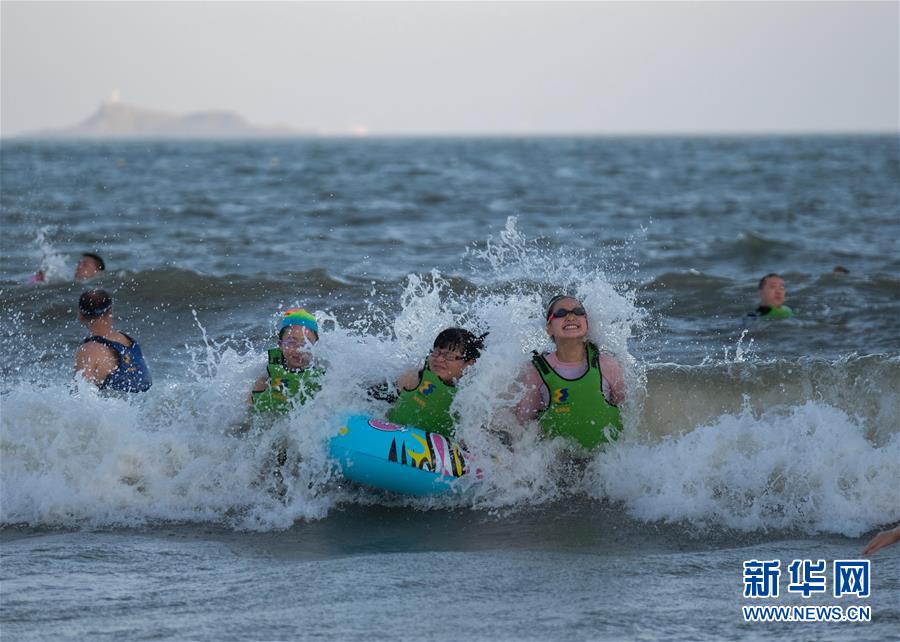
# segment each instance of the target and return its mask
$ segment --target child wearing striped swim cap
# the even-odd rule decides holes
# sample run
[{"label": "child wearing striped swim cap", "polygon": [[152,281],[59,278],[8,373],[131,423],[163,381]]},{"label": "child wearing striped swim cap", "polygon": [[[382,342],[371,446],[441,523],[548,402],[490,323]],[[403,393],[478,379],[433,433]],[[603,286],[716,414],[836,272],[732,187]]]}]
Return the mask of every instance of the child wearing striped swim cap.
[{"label": "child wearing striped swim cap", "polygon": [[319,388],[319,381],[324,371],[313,364],[312,346],[318,341],[319,328],[315,316],[303,308],[292,308],[283,313],[278,324],[278,346],[268,350],[268,361],[265,372],[254,384],[251,391],[250,402],[255,411],[268,412],[287,412],[295,405],[303,405]]},{"label": "child wearing striped swim cap", "polygon": [[279,322],[278,339],[278,346],[281,350],[286,367],[293,370],[300,370],[308,366],[312,358],[309,348],[318,341],[318,326],[315,316],[302,308],[293,308],[284,312]]}]

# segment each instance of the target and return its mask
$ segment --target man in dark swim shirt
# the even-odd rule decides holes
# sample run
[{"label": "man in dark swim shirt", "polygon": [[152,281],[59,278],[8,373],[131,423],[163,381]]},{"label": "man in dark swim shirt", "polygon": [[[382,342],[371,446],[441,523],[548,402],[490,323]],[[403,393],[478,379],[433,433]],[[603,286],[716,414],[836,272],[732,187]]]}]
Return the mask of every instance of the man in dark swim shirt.
[{"label": "man in dark swim shirt", "polygon": [[90,334],[77,351],[75,357],[75,372],[102,389],[107,389],[128,392],[146,392],[152,384],[150,373],[138,342],[127,335],[114,329],[112,325],[112,298],[106,291],[101,289],[93,289],[84,292],[79,299],[79,320],[88,330]]}]

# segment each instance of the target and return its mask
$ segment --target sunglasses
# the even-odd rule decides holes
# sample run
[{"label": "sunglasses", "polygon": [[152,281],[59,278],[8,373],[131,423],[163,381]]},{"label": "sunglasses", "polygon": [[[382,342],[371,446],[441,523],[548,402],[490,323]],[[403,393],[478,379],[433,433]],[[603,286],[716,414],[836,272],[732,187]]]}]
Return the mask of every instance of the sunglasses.
[{"label": "sunglasses", "polygon": [[564,318],[570,314],[577,316],[586,316],[586,310],[581,306],[570,309],[566,309],[561,307],[552,312],[548,316],[548,320],[553,318],[560,319]]}]

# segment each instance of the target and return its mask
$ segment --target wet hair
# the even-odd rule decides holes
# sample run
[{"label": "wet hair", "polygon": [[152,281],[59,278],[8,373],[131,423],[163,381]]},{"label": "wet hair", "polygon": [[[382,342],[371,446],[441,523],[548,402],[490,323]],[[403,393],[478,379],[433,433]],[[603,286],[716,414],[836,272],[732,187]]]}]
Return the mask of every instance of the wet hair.
[{"label": "wet hair", "polygon": [[549,320],[554,305],[561,300],[566,299],[572,299],[580,302],[580,300],[577,296],[566,294],[559,294],[551,298],[546,307],[545,318]]},{"label": "wet hair", "polygon": [[834,267],[833,272],[834,273],[849,274],[849,270],[845,267],[841,265],[839,265]]},{"label": "wet hair", "polygon": [[777,273],[772,272],[768,274],[761,278],[758,284],[758,290],[762,290],[765,286],[767,279],[774,277],[783,278]]},{"label": "wet hair", "polygon": [[83,253],[81,257],[87,257],[91,258],[97,262],[98,270],[103,271],[105,270],[105,263],[101,257],[97,254],[93,253]]},{"label": "wet hair", "polygon": [[102,289],[92,289],[84,292],[79,299],[79,312],[85,317],[91,319],[97,318],[109,311],[112,305],[112,299],[108,292]]},{"label": "wet hair", "polygon": [[462,328],[454,327],[450,327],[440,332],[435,339],[433,347],[438,349],[457,350],[461,351],[466,361],[473,361],[480,357],[481,352],[484,348],[484,340],[490,333],[485,333],[477,337],[469,331]]}]

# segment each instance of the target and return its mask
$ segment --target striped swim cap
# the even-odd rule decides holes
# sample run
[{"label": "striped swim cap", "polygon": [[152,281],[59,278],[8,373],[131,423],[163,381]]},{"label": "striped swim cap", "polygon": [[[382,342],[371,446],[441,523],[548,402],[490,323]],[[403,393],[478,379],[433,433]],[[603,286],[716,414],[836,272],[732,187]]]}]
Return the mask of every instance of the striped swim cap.
[{"label": "striped swim cap", "polygon": [[314,316],[303,308],[294,308],[284,312],[279,325],[279,335],[286,327],[297,325],[303,326],[315,333],[318,338],[319,331],[318,325]]}]

